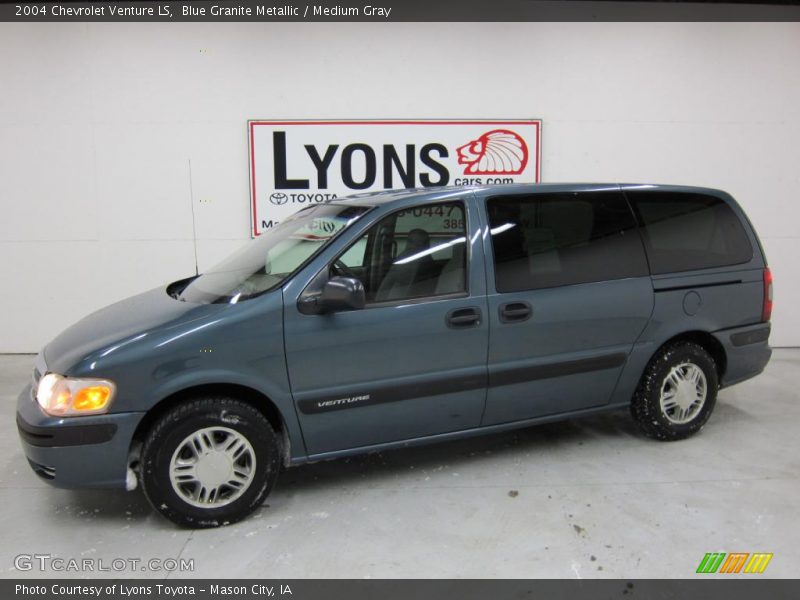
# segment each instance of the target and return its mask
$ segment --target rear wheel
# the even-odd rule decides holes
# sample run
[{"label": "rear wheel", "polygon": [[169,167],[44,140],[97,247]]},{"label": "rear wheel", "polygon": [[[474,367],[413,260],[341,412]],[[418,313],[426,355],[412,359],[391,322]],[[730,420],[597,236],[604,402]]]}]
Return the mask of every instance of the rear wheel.
[{"label": "rear wheel", "polygon": [[645,434],[655,439],[666,441],[685,439],[700,430],[708,420],[715,405],[718,386],[718,375],[715,361],[702,346],[692,342],[677,342],[663,347],[649,364],[632,399],[631,412],[634,419]]},{"label": "rear wheel", "polygon": [[274,485],[280,467],[278,438],[269,421],[255,408],[236,399],[220,397],[195,399],[172,409],[159,418],[148,434],[142,449],[141,466],[142,487],[149,501],[160,513],[177,524],[197,528],[214,527],[235,522],[245,517],[262,504]]}]

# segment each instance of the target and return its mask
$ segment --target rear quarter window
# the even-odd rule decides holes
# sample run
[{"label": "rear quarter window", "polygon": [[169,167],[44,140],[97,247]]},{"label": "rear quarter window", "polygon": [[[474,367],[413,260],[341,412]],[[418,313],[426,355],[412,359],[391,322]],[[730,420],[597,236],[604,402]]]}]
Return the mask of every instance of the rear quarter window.
[{"label": "rear quarter window", "polygon": [[739,219],[729,205],[719,198],[710,195],[654,191],[627,193],[641,224],[642,235],[652,274],[659,274],[728,266],[749,262],[753,256],[753,248]]}]

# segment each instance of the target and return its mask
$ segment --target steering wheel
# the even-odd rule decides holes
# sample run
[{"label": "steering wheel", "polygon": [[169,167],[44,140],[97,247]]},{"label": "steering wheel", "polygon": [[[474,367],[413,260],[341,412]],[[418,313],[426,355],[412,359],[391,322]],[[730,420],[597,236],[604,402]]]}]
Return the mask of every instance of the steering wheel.
[{"label": "steering wheel", "polygon": [[341,260],[336,260],[333,264],[334,269],[336,270],[337,274],[353,278],[358,279],[356,273]]}]

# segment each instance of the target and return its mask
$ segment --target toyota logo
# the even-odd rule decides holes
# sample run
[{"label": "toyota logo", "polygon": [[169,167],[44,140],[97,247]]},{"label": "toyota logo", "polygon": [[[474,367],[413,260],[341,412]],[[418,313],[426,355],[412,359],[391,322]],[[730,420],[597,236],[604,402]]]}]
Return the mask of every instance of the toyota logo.
[{"label": "toyota logo", "polygon": [[270,195],[269,199],[272,204],[278,205],[282,205],[288,203],[288,197],[285,193],[275,192]]}]

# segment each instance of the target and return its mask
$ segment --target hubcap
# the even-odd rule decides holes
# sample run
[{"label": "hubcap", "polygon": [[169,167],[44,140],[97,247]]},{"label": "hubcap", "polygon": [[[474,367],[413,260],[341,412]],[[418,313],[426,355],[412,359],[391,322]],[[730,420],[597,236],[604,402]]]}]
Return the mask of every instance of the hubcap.
[{"label": "hubcap", "polygon": [[201,429],[188,436],[179,444],[172,457],[170,465],[170,479],[174,491],[187,503],[199,508],[217,508],[233,502],[247,490],[253,480],[256,464],[255,453],[250,443],[241,433],[227,427],[211,427]]},{"label": "hubcap", "polygon": [[701,410],[707,397],[707,381],[704,373],[698,366],[690,362],[686,362],[672,368],[664,380],[661,388],[660,399],[660,404],[662,412],[669,421],[676,424],[685,424],[691,422]]}]

